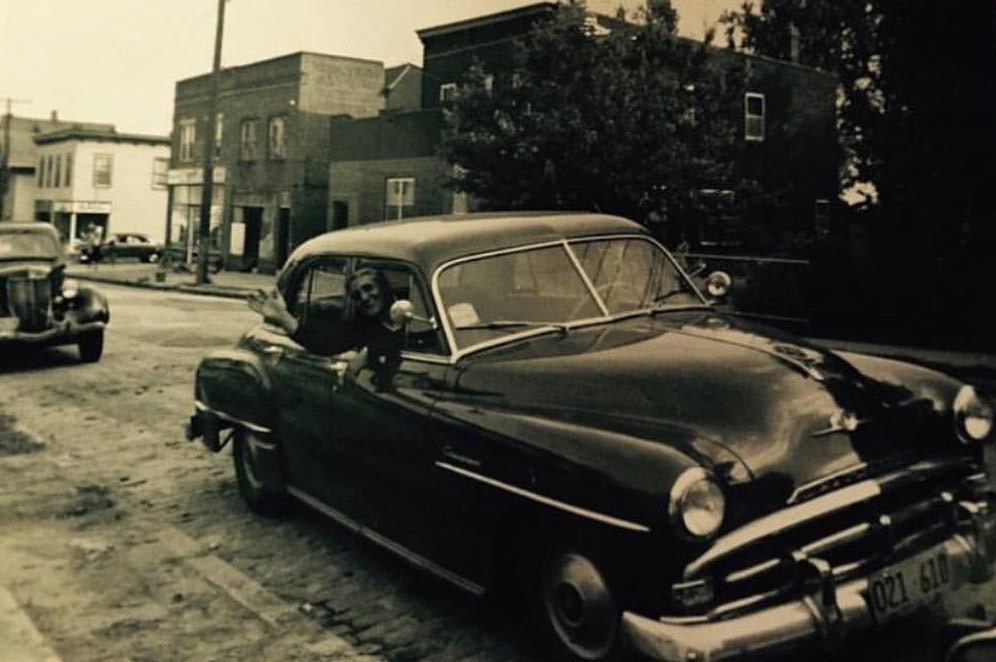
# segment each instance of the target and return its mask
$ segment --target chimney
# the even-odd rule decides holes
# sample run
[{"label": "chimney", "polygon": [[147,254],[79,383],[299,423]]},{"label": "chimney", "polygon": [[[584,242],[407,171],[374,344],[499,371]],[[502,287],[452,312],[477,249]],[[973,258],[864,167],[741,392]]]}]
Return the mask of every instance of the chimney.
[{"label": "chimney", "polygon": [[59,121],[58,114],[57,110],[52,110],[51,113],[51,121],[53,122],[57,122]]}]

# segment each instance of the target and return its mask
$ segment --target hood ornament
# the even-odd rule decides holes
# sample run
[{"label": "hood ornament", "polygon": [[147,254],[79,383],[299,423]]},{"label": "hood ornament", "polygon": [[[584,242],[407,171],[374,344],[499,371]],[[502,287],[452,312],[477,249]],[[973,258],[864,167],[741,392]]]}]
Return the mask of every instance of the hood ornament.
[{"label": "hood ornament", "polygon": [[823,436],[841,431],[848,432],[854,432],[859,426],[867,421],[867,419],[861,419],[853,412],[845,409],[841,409],[830,416],[829,427],[813,433],[813,437]]}]

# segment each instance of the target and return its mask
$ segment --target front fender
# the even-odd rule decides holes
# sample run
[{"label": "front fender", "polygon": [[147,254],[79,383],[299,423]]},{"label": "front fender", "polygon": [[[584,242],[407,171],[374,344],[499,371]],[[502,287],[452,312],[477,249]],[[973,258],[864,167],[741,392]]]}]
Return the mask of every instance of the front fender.
[{"label": "front fender", "polygon": [[264,434],[272,433],[275,428],[276,415],[271,394],[271,384],[266,371],[258,357],[252,353],[241,349],[225,349],[210,353],[201,360],[196,370],[195,397],[199,418],[208,424],[202,428],[206,430],[217,429],[217,418],[228,424],[236,424]]}]

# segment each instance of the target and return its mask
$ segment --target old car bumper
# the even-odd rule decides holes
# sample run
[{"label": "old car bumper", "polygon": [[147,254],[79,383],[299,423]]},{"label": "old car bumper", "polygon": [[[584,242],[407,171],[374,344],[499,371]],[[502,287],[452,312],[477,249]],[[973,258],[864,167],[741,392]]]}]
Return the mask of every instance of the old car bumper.
[{"label": "old car bumper", "polygon": [[[668,662],[706,662],[764,655],[831,648],[856,633],[876,626],[868,598],[869,577],[862,577],[834,586],[831,579],[812,593],[794,601],[783,603],[725,620],[650,618],[630,612],[623,614],[623,631],[629,646],[650,659]],[[952,590],[966,583],[982,583],[992,578],[994,554],[996,550],[996,521],[991,510],[975,520],[972,531],[955,535],[934,548],[946,552],[950,565]]]},{"label": "old car bumper", "polygon": [[102,321],[95,321],[82,323],[67,319],[60,322],[47,329],[37,332],[28,332],[12,330],[0,330],[0,343],[9,342],[36,344],[48,344],[61,342],[70,343],[87,333],[104,329],[107,325]]}]

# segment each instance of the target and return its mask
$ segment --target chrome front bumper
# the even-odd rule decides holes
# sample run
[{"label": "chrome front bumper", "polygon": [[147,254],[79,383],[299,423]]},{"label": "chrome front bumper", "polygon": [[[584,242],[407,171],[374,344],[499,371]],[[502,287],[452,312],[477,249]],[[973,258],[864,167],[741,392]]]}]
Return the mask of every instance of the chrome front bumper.
[{"label": "chrome front bumper", "polygon": [[57,323],[50,328],[37,332],[11,331],[0,331],[0,343],[9,341],[33,344],[42,344],[61,343],[68,344],[74,342],[82,335],[89,332],[105,329],[106,325],[103,321],[80,323],[68,319]]},{"label": "chrome front bumper", "polygon": [[[710,662],[735,658],[742,659],[754,655],[830,648],[854,634],[874,627],[875,623],[867,600],[868,578],[858,578],[839,585],[826,585],[804,598],[766,608],[727,620],[710,621],[699,618],[653,619],[630,612],[624,613],[622,621],[624,635],[629,646],[650,659],[665,662]],[[948,553],[954,589],[966,583],[983,583],[993,577],[992,563],[996,546],[996,521],[989,514],[975,519],[973,532],[955,535],[936,547]]]}]

